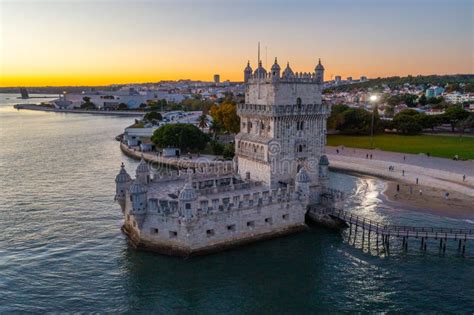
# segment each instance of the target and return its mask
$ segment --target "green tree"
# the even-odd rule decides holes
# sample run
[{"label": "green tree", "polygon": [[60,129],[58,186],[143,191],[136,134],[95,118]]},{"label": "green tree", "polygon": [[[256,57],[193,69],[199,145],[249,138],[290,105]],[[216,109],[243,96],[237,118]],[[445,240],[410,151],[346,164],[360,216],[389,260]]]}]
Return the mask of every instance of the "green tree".
[{"label": "green tree", "polygon": [[387,117],[392,118],[394,115],[394,107],[392,106],[386,106],[384,112],[385,117]]},{"label": "green tree", "polygon": [[350,108],[342,113],[342,123],[340,124],[338,129],[343,133],[348,134],[369,134],[370,132],[372,116],[372,113],[365,111],[367,110],[356,108]]},{"label": "green tree", "polygon": [[224,151],[224,145],[221,143],[217,141],[214,140],[210,143],[212,151],[214,155],[222,155]]},{"label": "green tree", "polygon": [[427,104],[427,99],[425,95],[426,94],[422,94],[418,99],[418,103],[421,105],[423,105],[423,106]]},{"label": "green tree", "polygon": [[202,130],[208,127],[208,119],[207,115],[203,115],[205,114],[198,116],[198,127]]},{"label": "green tree", "polygon": [[416,116],[404,115],[396,114],[392,122],[395,128],[399,132],[412,135],[420,133],[422,131],[422,127],[420,123],[417,121]]},{"label": "green tree", "polygon": [[224,159],[231,160],[235,155],[235,145],[233,144],[226,144],[224,147],[223,153],[222,154],[224,158]]},{"label": "green tree", "polygon": [[127,110],[128,108],[127,104],[123,103],[121,103],[118,105],[118,109],[121,110]]},{"label": "green tree", "polygon": [[209,137],[198,128],[191,124],[167,124],[157,129],[151,138],[152,142],[160,148],[173,147],[179,148],[183,151],[198,151],[204,149],[209,141]]},{"label": "green tree", "polygon": [[452,131],[453,133],[455,130],[455,126],[461,121],[469,117],[470,113],[465,110],[459,106],[452,106],[448,108],[447,108],[444,114],[443,115],[445,119],[445,121],[449,123],[451,125]]},{"label": "green tree", "polygon": [[163,118],[161,114],[161,113],[154,111],[150,112],[147,112],[149,113],[145,114],[143,119],[146,121],[151,121],[156,120],[161,121]]},{"label": "green tree", "polygon": [[342,113],[350,108],[346,105],[342,104],[337,104],[331,107],[331,114],[328,119],[327,122],[327,128],[331,130],[336,130],[340,127],[339,126],[343,121],[343,117]]}]

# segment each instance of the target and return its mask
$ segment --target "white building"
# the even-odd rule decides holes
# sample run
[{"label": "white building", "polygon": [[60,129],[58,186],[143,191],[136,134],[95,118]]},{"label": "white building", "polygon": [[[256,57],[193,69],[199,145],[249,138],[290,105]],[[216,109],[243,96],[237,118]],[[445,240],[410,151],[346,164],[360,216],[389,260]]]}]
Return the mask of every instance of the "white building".
[{"label": "white building", "polygon": [[244,104],[237,108],[242,123],[241,131],[236,138],[236,156],[233,165],[224,162],[214,167],[208,167],[208,163],[196,164],[195,169],[172,174],[153,174],[143,159],[136,169],[136,177],[133,181],[123,167],[116,178],[116,199],[121,206],[124,216],[123,230],[136,247],[168,254],[186,256],[218,250],[240,244],[299,231],[305,228],[305,217],[308,205],[323,206],[332,204],[341,194],[328,188],[328,161],[324,153],[326,133],[326,120],[330,110],[321,103],[324,69],[319,61],[313,73],[306,72],[294,73],[288,64],[282,74],[276,59],[270,72],[265,71],[260,61],[258,67],[247,79],[247,87]]}]

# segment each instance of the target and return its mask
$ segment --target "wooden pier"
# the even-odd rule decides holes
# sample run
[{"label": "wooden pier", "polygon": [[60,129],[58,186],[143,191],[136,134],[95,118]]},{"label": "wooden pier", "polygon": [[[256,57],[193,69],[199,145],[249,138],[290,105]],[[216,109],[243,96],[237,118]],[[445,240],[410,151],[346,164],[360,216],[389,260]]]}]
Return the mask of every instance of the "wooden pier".
[{"label": "wooden pier", "polygon": [[419,249],[426,252],[428,240],[434,240],[439,241],[438,251],[445,254],[448,241],[452,241],[457,242],[457,249],[460,254],[464,256],[466,251],[466,245],[468,240],[474,241],[474,229],[463,229],[435,227],[424,227],[389,225],[385,225],[380,223],[349,212],[338,209],[327,209],[319,214],[326,214],[336,220],[343,221],[349,227],[349,241],[353,238],[355,242],[359,228],[362,232],[362,247],[366,238],[370,246],[371,238],[375,233],[376,240],[375,241],[377,250],[381,245],[389,255],[390,251],[390,241],[394,238],[401,238],[402,242],[402,249],[407,251],[409,246],[409,239],[420,239]]}]

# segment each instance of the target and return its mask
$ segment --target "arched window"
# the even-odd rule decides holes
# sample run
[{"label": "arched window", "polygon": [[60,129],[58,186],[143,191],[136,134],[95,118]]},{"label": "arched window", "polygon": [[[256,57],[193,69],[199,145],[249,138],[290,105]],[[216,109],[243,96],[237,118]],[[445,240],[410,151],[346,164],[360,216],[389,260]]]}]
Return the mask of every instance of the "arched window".
[{"label": "arched window", "polygon": [[298,97],[296,101],[297,106],[300,108],[302,103],[302,101],[300,97]]},{"label": "arched window", "polygon": [[298,152],[303,152],[303,147],[304,146],[300,145],[299,146]]}]

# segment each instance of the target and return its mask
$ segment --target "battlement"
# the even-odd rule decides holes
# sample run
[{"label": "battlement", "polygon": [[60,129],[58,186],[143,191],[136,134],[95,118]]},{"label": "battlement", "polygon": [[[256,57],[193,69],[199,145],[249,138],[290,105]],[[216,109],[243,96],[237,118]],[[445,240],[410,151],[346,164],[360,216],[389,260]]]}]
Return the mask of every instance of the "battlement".
[{"label": "battlement", "polygon": [[256,74],[252,74],[249,78],[247,84],[273,84],[277,82],[280,83],[288,83],[295,84],[293,83],[314,84],[321,84],[318,82],[318,78],[315,72],[311,73],[307,72],[296,72],[295,74],[290,76],[282,77],[278,75],[272,75],[272,73]]},{"label": "battlement", "polygon": [[292,104],[280,105],[270,105],[250,104],[247,103],[243,104],[237,104],[237,115],[252,115],[272,117],[290,116],[309,115],[330,115],[330,107],[326,104],[304,104],[296,105]]}]

